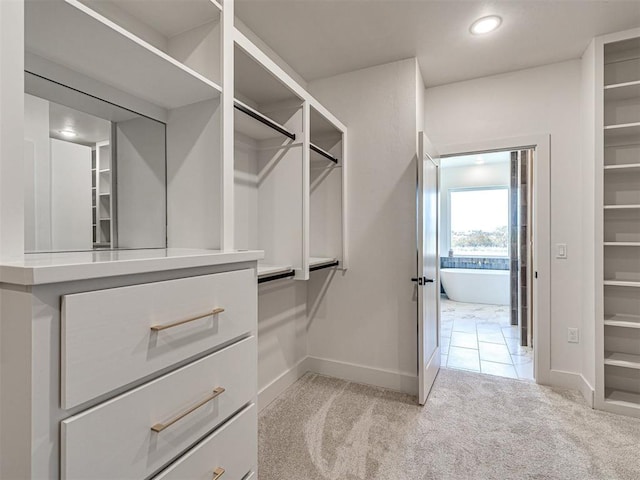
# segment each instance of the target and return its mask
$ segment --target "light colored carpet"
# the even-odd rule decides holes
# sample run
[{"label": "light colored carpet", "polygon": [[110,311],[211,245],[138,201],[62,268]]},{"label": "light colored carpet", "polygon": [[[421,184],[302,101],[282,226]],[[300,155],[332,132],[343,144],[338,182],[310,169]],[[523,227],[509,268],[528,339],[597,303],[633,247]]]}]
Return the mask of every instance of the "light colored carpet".
[{"label": "light colored carpet", "polygon": [[578,393],[556,390],[521,381],[444,368],[439,375],[426,408],[419,407],[411,396],[313,374],[307,374],[260,413],[259,424],[259,480],[361,479],[365,480],[488,479],[640,479],[640,420],[595,411],[588,408]]}]

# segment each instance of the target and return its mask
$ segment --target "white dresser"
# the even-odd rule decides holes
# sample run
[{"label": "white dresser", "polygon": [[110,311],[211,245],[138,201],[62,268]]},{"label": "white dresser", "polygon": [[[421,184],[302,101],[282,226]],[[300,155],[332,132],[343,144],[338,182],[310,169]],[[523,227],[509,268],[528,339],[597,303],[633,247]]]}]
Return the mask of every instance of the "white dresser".
[{"label": "white dresser", "polygon": [[223,252],[201,250],[165,249],[151,250],[28,255],[18,261],[0,265],[0,341],[1,479],[209,479],[240,480],[257,477],[257,412],[255,407],[257,384],[257,260],[263,257],[261,251]]}]

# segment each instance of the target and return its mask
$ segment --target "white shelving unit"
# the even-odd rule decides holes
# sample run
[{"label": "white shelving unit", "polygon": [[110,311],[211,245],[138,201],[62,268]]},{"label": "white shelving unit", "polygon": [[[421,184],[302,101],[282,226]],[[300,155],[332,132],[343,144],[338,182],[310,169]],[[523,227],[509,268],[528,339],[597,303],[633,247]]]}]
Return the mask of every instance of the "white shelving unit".
[{"label": "white shelving unit", "polygon": [[235,244],[237,248],[265,250],[265,259],[259,263],[258,279],[295,277],[304,280],[308,276],[305,255],[305,209],[307,192],[303,180],[306,174],[305,167],[303,106],[305,101],[291,89],[285,79],[279,79],[260,60],[236,45],[235,52],[234,149],[234,166],[235,170],[234,201]]},{"label": "white shelving unit", "polygon": [[602,229],[603,235],[600,253],[602,261],[602,305],[596,310],[601,312],[600,325],[596,330],[602,336],[597,348],[602,349],[596,355],[602,360],[597,366],[596,407],[633,416],[640,416],[640,44],[640,38],[613,38],[600,43],[604,83],[600,80],[602,105],[595,108],[602,113],[595,117],[601,119],[602,150],[595,158],[601,158],[602,177],[602,216]]},{"label": "white shelving unit", "polygon": [[346,168],[344,159],[345,131],[343,126],[325,116],[312,105],[310,109],[310,141],[309,210],[310,251],[309,269],[312,271],[335,267],[346,269],[345,222],[345,178]]},{"label": "white shelving unit", "polygon": [[26,38],[25,47],[29,52],[96,79],[159,106],[170,109],[218,97],[221,93],[219,59],[220,31],[219,26],[220,10],[217,5],[209,0],[194,0],[183,2],[137,2],[133,0],[112,0],[98,1],[57,0],[49,2],[26,2],[26,29],[29,33]]},{"label": "white shelving unit", "polygon": [[96,143],[96,161],[95,178],[96,190],[94,191],[95,197],[95,217],[94,219],[96,234],[94,241],[94,248],[112,248],[114,245],[114,229],[115,221],[113,203],[113,189],[112,156],[111,147],[108,141]]}]

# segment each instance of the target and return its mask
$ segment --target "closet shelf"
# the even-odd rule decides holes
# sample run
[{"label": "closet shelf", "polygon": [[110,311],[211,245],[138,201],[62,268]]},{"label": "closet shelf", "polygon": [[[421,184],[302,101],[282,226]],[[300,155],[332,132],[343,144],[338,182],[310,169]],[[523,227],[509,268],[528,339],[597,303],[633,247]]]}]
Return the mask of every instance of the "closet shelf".
[{"label": "closet shelf", "polygon": [[618,172],[622,173],[633,172],[640,172],[640,163],[636,163],[634,164],[608,165],[604,166],[605,172]]},{"label": "closet shelf", "polygon": [[604,242],[604,246],[623,247],[640,247],[640,242]]},{"label": "closet shelf", "polygon": [[607,210],[627,210],[640,209],[640,204],[634,204],[636,205],[630,204],[632,205],[604,205],[604,209]]},{"label": "closet shelf", "polygon": [[632,137],[637,138],[640,134],[640,122],[631,123],[614,125],[609,125],[604,127],[604,134],[605,140],[610,140],[623,138],[628,137]]},{"label": "closet shelf", "polygon": [[[67,0],[63,2],[37,2],[37,8],[27,8],[26,23],[25,27],[28,31],[25,48],[30,52],[94,78],[128,93],[162,107],[171,109],[219,97],[222,90],[218,85],[85,5],[77,0]],[[149,78],[158,80],[150,83]]]},{"label": "closet shelf", "polygon": [[608,365],[640,370],[640,355],[636,355],[616,352],[605,352],[604,364]]},{"label": "closet shelf", "polygon": [[635,408],[640,408],[640,394],[638,393],[621,390],[611,389],[605,389],[605,402],[621,406]]},{"label": "closet shelf", "polygon": [[287,265],[274,265],[258,263],[257,271],[258,277],[258,283],[264,283],[270,281],[286,278],[293,277],[295,273],[292,267]]},{"label": "closet shelf", "polygon": [[640,97],[640,80],[635,81],[609,85],[604,87],[604,95],[605,101],[622,101]]},{"label": "closet shelf", "polygon": [[309,272],[316,271],[322,269],[328,268],[335,267],[339,265],[339,261],[334,258],[318,257],[310,257],[309,264]]},{"label": "closet shelf", "polygon": [[619,327],[640,329],[640,315],[614,314],[616,315],[605,315],[604,324],[606,326],[610,326]]},{"label": "closet shelf", "polygon": [[330,153],[312,143],[310,143],[310,150],[316,153],[332,162],[336,164],[340,163],[339,162],[338,158],[337,158]]},{"label": "closet shelf", "polygon": [[234,102],[234,108],[245,115],[235,115],[235,128],[240,132],[248,136],[257,140],[264,140],[278,137],[282,135],[292,140],[296,140],[296,135],[278,123],[261,113],[236,99]]},{"label": "closet shelf", "polygon": [[605,286],[618,286],[629,287],[640,288],[640,281],[632,281],[612,280],[606,280],[603,282]]}]

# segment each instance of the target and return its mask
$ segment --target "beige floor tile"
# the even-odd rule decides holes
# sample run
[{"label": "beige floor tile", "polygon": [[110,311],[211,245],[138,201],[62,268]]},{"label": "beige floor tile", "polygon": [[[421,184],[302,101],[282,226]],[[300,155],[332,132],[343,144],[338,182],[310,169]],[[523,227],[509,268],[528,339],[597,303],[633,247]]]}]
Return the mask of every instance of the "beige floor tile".
[{"label": "beige floor tile", "polygon": [[511,378],[517,379],[518,377],[516,370],[513,365],[500,363],[492,362],[481,360],[481,373]]},{"label": "beige floor tile", "polygon": [[493,343],[479,342],[479,347],[480,359],[482,360],[507,364],[512,364],[512,360],[506,345],[504,344],[497,344]]},{"label": "beige floor tile", "polygon": [[451,336],[451,346],[478,349],[477,335],[475,333],[453,332]]},{"label": "beige floor tile", "polygon": [[447,365],[450,368],[454,368],[477,371],[478,373],[480,370],[480,366],[478,354],[478,350],[456,347],[452,346],[449,350]]}]

